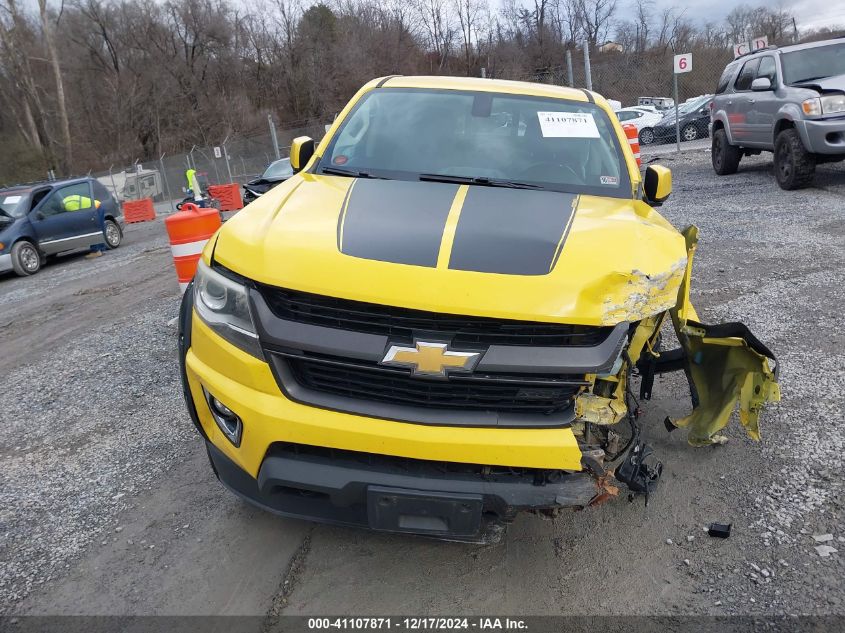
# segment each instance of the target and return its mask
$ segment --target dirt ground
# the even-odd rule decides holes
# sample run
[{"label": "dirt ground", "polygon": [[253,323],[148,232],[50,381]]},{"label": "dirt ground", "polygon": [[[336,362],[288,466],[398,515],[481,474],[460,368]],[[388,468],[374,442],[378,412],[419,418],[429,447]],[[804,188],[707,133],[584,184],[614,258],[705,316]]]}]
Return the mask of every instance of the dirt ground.
[{"label": "dirt ground", "polygon": [[[282,614],[761,614],[845,614],[845,338],[840,321],[845,298],[845,167],[822,166],[814,189],[785,193],[776,186],[768,157],[746,159],[737,176],[716,178],[703,151],[655,158],[673,169],[675,193],[661,211],[679,228],[695,222],[701,231],[692,296],[705,322],[743,320],[780,357],[783,401],[764,413],[762,443],[749,441],[733,422],[727,446],[692,449],[681,431],[666,433],[661,420],[683,415],[690,405],[684,382],[675,376],[657,379],[654,400],[644,405],[646,433],[666,471],[649,505],[621,497],[603,506],[546,520],[522,516],[498,544],[485,546],[457,544],[316,525],[272,516],[240,502],[216,481],[181,400],[174,327],[167,324],[177,313],[178,291],[162,221],[127,227],[125,245],[101,258],[63,257],[32,278],[0,277],[0,338],[4,431],[0,436],[0,614],[253,614],[259,626]],[[706,526],[713,522],[733,523],[733,535],[725,541],[707,537]],[[822,543],[840,551],[823,558],[815,548]]]}]

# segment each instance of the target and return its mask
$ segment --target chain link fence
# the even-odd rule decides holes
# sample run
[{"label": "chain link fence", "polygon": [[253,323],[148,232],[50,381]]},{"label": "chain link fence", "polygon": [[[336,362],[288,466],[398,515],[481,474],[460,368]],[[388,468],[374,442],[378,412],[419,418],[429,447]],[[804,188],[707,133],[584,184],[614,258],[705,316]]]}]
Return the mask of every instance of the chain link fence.
[{"label": "chain link fence", "polygon": [[[618,50],[619,46],[609,43],[592,53],[587,62],[583,48],[569,49],[560,64],[537,69],[531,73],[511,72],[506,68],[491,72],[485,69],[484,75],[489,77],[527,81],[591,89],[609,100],[616,109],[642,105],[656,106],[658,115],[666,115],[665,121],[657,121],[658,117],[650,116],[648,122],[632,119],[623,122],[635,124],[640,132],[641,143],[658,145],[662,142],[676,143],[674,103],[676,99],[680,112],[678,129],[681,145],[694,141],[702,142],[709,134],[709,112],[707,98],[715,93],[724,68],[734,59],[732,49],[720,47],[693,46],[682,52],[691,54],[692,66],[690,71],[678,74],[677,97],[674,93],[673,81],[675,52],[668,47],[639,52]],[[665,125],[670,122],[672,126],[669,135],[653,135],[653,126]],[[644,136],[642,129],[648,129]]]},{"label": "chain link fence", "polygon": [[[248,137],[226,137],[217,145],[191,148],[189,152],[173,155],[164,154],[156,160],[139,161],[126,165],[113,165],[109,170],[91,173],[121,201],[151,197],[162,211],[175,209],[175,204],[186,196],[186,169],[196,169],[201,182],[211,185],[233,183],[243,184],[259,175],[278,157],[287,157],[292,139],[303,134],[318,140],[324,135],[328,119],[275,131],[278,153],[269,126],[266,133]],[[583,48],[569,49],[560,64],[536,69],[532,72],[516,71],[503,64],[499,69],[485,69],[484,76],[592,89],[623,108],[643,104],[658,104],[658,113],[674,118],[673,62],[674,52],[668,47],[637,52],[627,52],[605,44],[586,61]],[[678,106],[683,110],[684,103],[701,103],[695,99],[714,94],[724,68],[733,58],[732,51],[726,48],[696,46],[685,52],[692,53],[692,71],[678,75]],[[701,116],[693,134],[681,135],[681,143],[707,137],[707,117]],[[671,138],[655,138],[654,142],[666,141],[674,143],[676,134],[672,131]]]},{"label": "chain link fence", "polygon": [[185,198],[187,186],[186,173],[187,169],[196,169],[201,184],[208,185],[236,183],[243,184],[263,173],[267,166],[278,158],[285,158],[289,155],[290,143],[298,136],[309,136],[319,141],[325,133],[328,120],[274,131],[278,147],[274,147],[274,139],[269,127],[265,134],[248,137],[227,137],[221,140],[219,145],[199,147],[195,146],[185,153],[170,155],[164,154],[156,160],[139,161],[126,165],[112,165],[110,169],[89,174],[102,183],[120,202],[151,197],[160,211],[173,211],[177,203]]}]

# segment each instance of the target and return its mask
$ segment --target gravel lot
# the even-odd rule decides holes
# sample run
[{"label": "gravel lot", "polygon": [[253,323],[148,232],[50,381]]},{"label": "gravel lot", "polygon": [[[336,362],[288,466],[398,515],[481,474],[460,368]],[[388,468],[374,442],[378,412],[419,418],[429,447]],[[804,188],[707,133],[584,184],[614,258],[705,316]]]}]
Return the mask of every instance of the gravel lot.
[{"label": "gravel lot", "polygon": [[[270,516],[242,504],[215,482],[178,392],[175,329],[166,324],[177,311],[177,288],[161,221],[128,227],[125,245],[99,259],[63,258],[31,279],[0,277],[0,355],[3,359],[4,431],[0,444],[0,614],[267,614],[385,613],[648,614],[845,614],[845,339],[840,324],[845,297],[845,167],[821,166],[815,189],[785,193],[776,186],[768,156],[745,159],[737,176],[716,178],[703,151],[685,153],[650,157],[673,169],[675,193],[661,211],[679,228],[695,222],[701,230],[692,296],[705,322],[743,320],[780,358],[783,402],[764,412],[762,444],[751,442],[733,424],[728,445],[703,449],[687,447],[681,430],[668,435],[661,424],[666,415],[681,417],[689,406],[684,382],[676,376],[659,378],[653,400],[644,406],[647,434],[665,468],[660,488],[648,507],[620,498],[601,507],[564,515],[552,521],[522,516],[496,546],[469,546],[320,526]],[[734,523],[729,540],[711,540],[703,529],[712,521]],[[825,545],[840,550],[823,557],[816,548]]]}]

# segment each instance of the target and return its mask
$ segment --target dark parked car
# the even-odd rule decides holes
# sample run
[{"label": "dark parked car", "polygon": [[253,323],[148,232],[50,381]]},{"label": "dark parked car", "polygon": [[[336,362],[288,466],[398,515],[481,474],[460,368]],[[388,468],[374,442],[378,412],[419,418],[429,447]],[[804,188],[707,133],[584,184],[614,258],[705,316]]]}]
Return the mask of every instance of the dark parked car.
[{"label": "dark parked car", "polygon": [[[681,141],[690,141],[709,136],[710,111],[709,107],[713,99],[712,95],[706,95],[691,100],[679,105],[678,114]],[[676,130],[674,109],[670,109],[664,118],[655,125],[653,129],[655,141],[672,142],[676,137]]]},{"label": "dark parked car", "polygon": [[100,244],[112,249],[120,245],[123,233],[123,218],[120,206],[107,189],[94,178],[78,178],[69,180],[29,184],[0,189],[0,272],[13,270],[20,276],[32,275],[38,271],[48,256]]},{"label": "dark parked car", "polygon": [[290,178],[293,174],[289,158],[285,158],[273,162],[266,168],[263,174],[259,177],[250,181],[243,186],[244,190],[244,194],[243,198],[244,204],[250,203],[268,191],[272,188]]}]

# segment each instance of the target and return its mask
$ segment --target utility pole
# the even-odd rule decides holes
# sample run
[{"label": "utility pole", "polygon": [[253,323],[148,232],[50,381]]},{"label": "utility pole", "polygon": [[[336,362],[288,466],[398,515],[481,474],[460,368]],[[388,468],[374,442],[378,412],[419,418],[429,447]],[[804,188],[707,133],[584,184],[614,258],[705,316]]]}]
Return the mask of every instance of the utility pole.
[{"label": "utility pole", "polygon": [[227,171],[229,180],[227,181],[230,183],[234,183],[230,166],[228,151],[226,146],[227,140],[228,142],[229,135],[227,135],[222,144],[223,154],[226,164]]},{"label": "utility pole", "polygon": [[676,139],[676,152],[680,154],[680,128],[678,116],[678,102],[679,98],[678,89],[678,74],[673,72],[673,93],[675,117]]},{"label": "utility pole", "polygon": [[592,90],[591,64],[590,63],[589,40],[585,39],[583,48],[584,50],[585,81],[587,90]]},{"label": "utility pole", "polygon": [[268,113],[267,118],[270,131],[271,140],[276,160],[279,160],[281,157],[277,137],[275,125],[271,114]]},{"label": "utility pole", "polygon": [[792,17],[793,31],[793,42],[797,44],[799,40],[799,36],[796,21],[794,16]]},{"label": "utility pole", "polygon": [[571,51],[568,47],[566,50],[566,61],[568,84],[569,87],[574,87],[574,77],[572,61],[572,56]]},{"label": "utility pole", "polygon": [[159,165],[161,176],[164,182],[165,189],[167,196],[170,208],[172,213],[175,211],[173,201],[172,195],[170,190],[165,168],[163,161],[166,153],[162,153],[159,159]]}]

